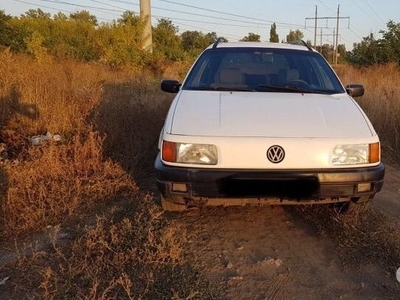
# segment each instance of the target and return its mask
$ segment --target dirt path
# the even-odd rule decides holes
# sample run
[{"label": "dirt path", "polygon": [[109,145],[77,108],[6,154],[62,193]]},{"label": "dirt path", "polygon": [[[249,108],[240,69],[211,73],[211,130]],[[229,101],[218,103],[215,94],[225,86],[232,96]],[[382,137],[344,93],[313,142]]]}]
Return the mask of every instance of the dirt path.
[{"label": "dirt path", "polygon": [[386,164],[384,188],[382,190],[375,198],[373,202],[373,207],[399,220],[400,220],[400,171],[394,167]]},{"label": "dirt path", "polygon": [[[188,237],[188,255],[197,261],[206,276],[222,288],[224,299],[400,299],[400,285],[396,282],[395,275],[382,268],[379,263],[366,263],[365,258],[361,253],[352,264],[344,263],[336,252],[337,246],[332,238],[318,234],[316,229],[299,216],[294,209],[283,207],[236,207],[238,208],[211,208],[189,211],[174,218],[186,225]],[[400,217],[400,173],[389,165],[384,189],[375,200],[372,209],[379,210],[394,217]]]},{"label": "dirt path", "polygon": [[[186,229],[187,241],[186,255],[195,261],[202,273],[221,290],[223,299],[383,299],[400,299],[400,285],[396,280],[394,267],[389,272],[380,259],[379,249],[375,251],[377,259],[367,258],[363,253],[363,247],[350,261],[342,259],[347,255],[337,251],[341,242],[347,244],[348,240],[338,242],[337,238],[338,234],[332,232],[323,234],[306,218],[301,217],[301,211],[290,207],[239,207],[195,209],[182,213],[166,213],[173,227],[174,222],[182,223]],[[400,220],[400,172],[388,165],[384,188],[373,202],[372,209],[380,212],[394,220]],[[10,248],[5,251],[0,251],[0,267],[14,259],[16,255]],[[51,242],[47,240],[40,243],[45,246]],[[399,234],[400,226],[394,231]],[[330,221],[321,219],[321,223]],[[153,184],[148,190],[153,191]]]}]

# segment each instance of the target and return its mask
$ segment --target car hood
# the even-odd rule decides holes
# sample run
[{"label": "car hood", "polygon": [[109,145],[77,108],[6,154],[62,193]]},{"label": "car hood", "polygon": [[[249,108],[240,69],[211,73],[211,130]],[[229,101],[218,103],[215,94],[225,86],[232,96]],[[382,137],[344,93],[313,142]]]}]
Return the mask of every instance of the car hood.
[{"label": "car hood", "polygon": [[233,136],[266,137],[364,137],[373,135],[373,131],[366,117],[354,100],[346,94],[329,95],[317,94],[253,92],[183,91],[177,95],[175,107],[171,117],[169,130],[171,134],[194,136]]}]

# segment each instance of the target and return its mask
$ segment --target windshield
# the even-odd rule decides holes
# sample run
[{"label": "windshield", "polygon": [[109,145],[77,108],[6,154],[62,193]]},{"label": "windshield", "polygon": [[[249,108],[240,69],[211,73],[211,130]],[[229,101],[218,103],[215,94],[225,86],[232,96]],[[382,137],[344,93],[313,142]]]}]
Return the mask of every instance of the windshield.
[{"label": "windshield", "polygon": [[316,52],[296,50],[265,48],[252,48],[219,48],[206,50],[197,61],[181,89],[189,90],[246,91],[315,93],[332,94],[345,92],[339,80],[323,57]]}]

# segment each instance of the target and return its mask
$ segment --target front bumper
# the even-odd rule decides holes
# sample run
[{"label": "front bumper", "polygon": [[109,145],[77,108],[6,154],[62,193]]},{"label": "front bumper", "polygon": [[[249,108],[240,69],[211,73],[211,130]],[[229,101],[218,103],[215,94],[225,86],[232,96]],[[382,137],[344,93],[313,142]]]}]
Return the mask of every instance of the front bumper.
[{"label": "front bumper", "polygon": [[161,193],[167,200],[186,205],[200,205],[211,204],[212,200],[224,199],[221,203],[225,205],[233,205],[256,202],[254,204],[292,204],[315,203],[330,203],[361,199],[370,199],[382,189],[385,170],[383,163],[373,167],[359,168],[288,170],[254,170],[220,169],[189,168],[175,167],[164,165],[158,154],[155,163],[157,185]]}]

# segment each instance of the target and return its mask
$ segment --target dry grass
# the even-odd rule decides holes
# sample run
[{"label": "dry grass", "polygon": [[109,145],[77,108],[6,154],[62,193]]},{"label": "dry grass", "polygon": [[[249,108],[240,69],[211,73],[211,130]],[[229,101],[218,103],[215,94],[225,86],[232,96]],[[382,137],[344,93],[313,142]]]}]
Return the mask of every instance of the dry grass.
[{"label": "dry grass", "polygon": [[[157,79],[145,74],[138,74],[132,71],[111,71],[100,65],[50,61],[39,62],[4,51],[0,55],[0,142],[5,150],[0,153],[1,224],[0,278],[11,277],[6,286],[0,286],[0,292],[5,298],[86,299],[149,299],[214,298],[213,289],[182,256],[185,235],[178,224],[168,223],[151,195],[143,194],[137,183],[149,185],[157,140],[171,97],[160,92]],[[48,132],[61,135],[62,141],[44,141],[38,146],[33,145],[29,137]],[[2,255],[6,247],[15,259],[4,260]],[[57,228],[50,244],[46,232],[53,228]],[[28,242],[19,242],[26,237]]]},{"label": "dry grass", "polygon": [[400,239],[399,222],[390,218],[379,212],[371,209],[365,214],[356,218],[351,216],[336,213],[330,207],[322,206],[313,207],[309,207],[297,208],[300,215],[315,226],[322,237],[328,237],[334,241],[336,245],[336,250],[343,264],[351,267],[354,269],[359,269],[363,266],[370,264],[379,265],[386,271],[387,276],[393,279],[391,285],[386,285],[382,291],[385,295],[385,299],[397,299],[400,285],[395,279],[395,275],[400,263]]},{"label": "dry grass", "polygon": [[342,81],[346,85],[352,83],[362,83],[366,91],[364,96],[356,99],[370,119],[379,135],[382,143],[385,159],[399,162],[400,146],[400,87],[399,83],[400,73],[399,65],[393,64],[382,66],[375,66],[367,68],[358,69],[350,66],[344,65],[336,67],[337,72]]},{"label": "dry grass", "polygon": [[[182,256],[186,236],[176,222],[168,223],[151,195],[145,195],[141,189],[152,190],[154,185],[151,179],[158,136],[172,96],[161,93],[158,87],[159,79],[130,71],[113,71],[96,64],[83,64],[71,61],[59,62],[51,61],[39,62],[4,51],[0,53],[0,141],[0,215],[1,243],[9,248],[15,247],[6,240],[23,236],[33,236],[29,249],[18,241],[15,248],[18,257],[0,268],[0,279],[11,275],[11,284],[0,287],[5,298],[88,299],[203,299],[216,297],[215,291]],[[347,67],[337,70],[346,84],[348,76],[365,84],[368,93],[360,101],[382,138],[384,147],[399,152],[398,135],[398,116],[399,106],[394,100],[400,93],[394,81],[399,72],[394,66],[361,71]],[[370,218],[368,223],[354,223],[329,217],[328,225],[342,226],[349,235],[339,240],[347,242],[342,246],[354,249],[363,249],[371,244],[371,258],[379,251],[385,252],[385,263],[390,267],[400,251],[395,241],[397,232],[394,228],[386,235],[387,241],[370,227],[374,223],[379,229],[379,218]],[[33,146],[29,137],[48,132],[61,135],[61,142],[47,141],[38,146]],[[52,235],[53,244],[43,243],[46,228],[58,228]],[[176,70],[170,69],[171,77],[181,77],[183,66]],[[359,236],[353,241],[350,237],[355,231]],[[367,233],[361,232],[362,227],[371,228]],[[372,244],[366,241],[373,238]]]},{"label": "dry grass", "polygon": [[357,217],[336,213],[330,206],[318,206],[300,206],[292,208],[298,216],[304,219],[315,227],[319,235],[334,241],[335,247],[335,251],[343,264],[357,270],[368,264],[381,266],[388,276],[394,279],[390,285],[385,285],[382,291],[385,295],[385,299],[397,299],[400,285],[395,279],[396,271],[400,265],[400,240],[399,221],[388,218],[381,213],[371,209],[364,215]]},{"label": "dry grass", "polygon": [[[329,206],[304,206],[296,208],[300,215],[315,225],[318,231],[321,236],[328,236],[336,241],[338,253],[340,253],[344,263],[352,264],[356,263],[375,263],[379,260],[379,264],[392,274],[394,274],[400,264],[400,238],[399,223],[387,217],[381,213],[371,209],[361,216],[356,217],[336,212]],[[360,261],[360,256],[365,259]]]},{"label": "dry grass", "polygon": [[[18,279],[11,282],[14,292],[13,297],[37,297],[47,299],[183,299],[202,299],[213,298],[213,289],[208,282],[199,278],[192,266],[183,259],[183,244],[185,240],[185,233],[180,224],[176,222],[168,225],[162,215],[161,209],[153,205],[153,199],[149,196],[142,198],[137,197],[132,205],[131,201],[124,201],[123,205],[113,207],[107,212],[97,218],[93,225],[87,226],[79,232],[72,232],[56,230],[52,232],[52,246],[45,250],[34,249],[33,254],[28,257],[21,255],[19,260],[5,270],[14,275],[16,269],[21,273]],[[67,241],[73,237],[73,242]],[[181,234],[176,234],[177,229]]]},{"label": "dry grass", "polygon": [[67,144],[57,144],[53,142],[37,147],[28,149],[29,161],[5,165],[8,176],[8,186],[7,196],[4,203],[4,224],[3,233],[13,234],[34,229],[39,230],[49,225],[60,224],[60,217],[67,219],[77,213],[77,210],[86,211],[107,201],[118,199],[126,191],[133,193],[139,190],[123,169],[109,159],[104,159],[102,155],[102,140],[96,132],[90,132],[86,134],[75,135]]}]

